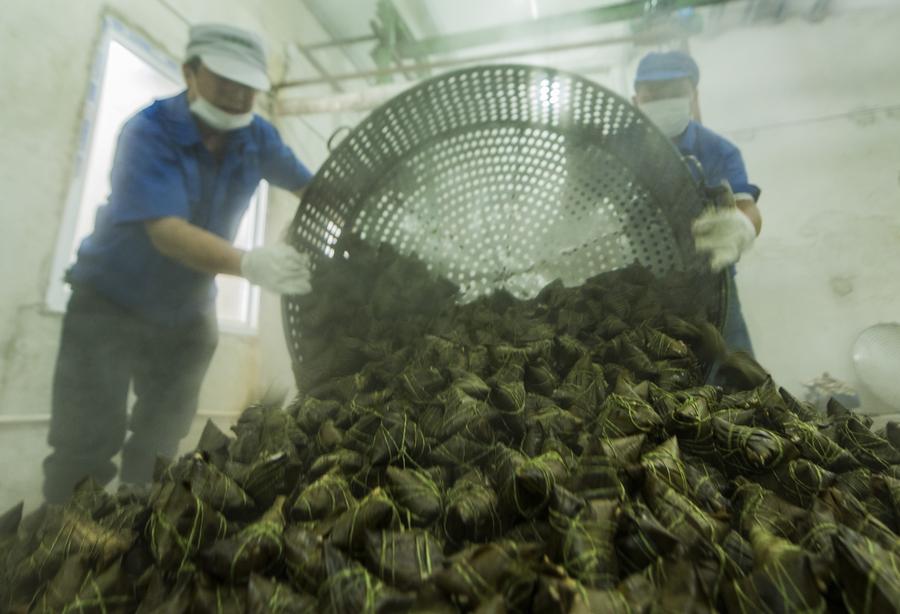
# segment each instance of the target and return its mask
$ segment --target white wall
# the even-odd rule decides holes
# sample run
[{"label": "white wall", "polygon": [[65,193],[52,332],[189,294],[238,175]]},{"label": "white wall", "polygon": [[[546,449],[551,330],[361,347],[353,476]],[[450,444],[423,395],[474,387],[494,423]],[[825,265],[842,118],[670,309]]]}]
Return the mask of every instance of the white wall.
[{"label": "white wall", "polygon": [[[91,66],[96,52],[104,13],[113,15],[167,51],[173,57],[180,60],[187,38],[187,22],[218,21],[246,27],[262,34],[269,46],[272,80],[279,81],[288,69],[285,59],[288,45],[300,41],[320,41],[326,38],[314,19],[296,1],[194,0],[81,0],[74,2],[67,0],[10,0],[5,3],[0,28],[0,44],[4,61],[0,80],[0,135],[0,183],[3,187],[0,227],[5,230],[0,249],[0,416],[49,413],[49,391],[62,317],[45,311],[43,300],[73,164]],[[236,412],[270,387],[291,387],[290,363],[281,329],[279,300],[265,295],[263,302],[259,337],[223,336],[201,396],[200,411]],[[324,145],[315,130],[285,131],[286,139],[313,172],[324,159]],[[273,189],[268,233],[273,240],[290,219],[297,204],[295,197]]]},{"label": "white wall", "polygon": [[[798,18],[780,24],[746,28],[692,41],[691,49],[701,68],[700,97],[705,124],[734,141],[742,150],[751,180],[762,186],[763,231],[754,248],[739,265],[738,283],[746,317],[759,359],[788,389],[803,393],[803,383],[825,372],[858,386],[851,362],[852,341],[865,327],[883,321],[900,321],[900,35],[900,2],[892,8],[844,12],[814,24]],[[866,408],[877,408],[874,400],[865,395]]]}]

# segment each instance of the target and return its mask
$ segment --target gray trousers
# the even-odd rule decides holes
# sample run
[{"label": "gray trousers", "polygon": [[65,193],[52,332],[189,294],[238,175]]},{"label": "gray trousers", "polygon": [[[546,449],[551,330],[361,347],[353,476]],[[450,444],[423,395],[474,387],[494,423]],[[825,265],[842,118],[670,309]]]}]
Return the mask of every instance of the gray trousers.
[{"label": "gray trousers", "polygon": [[[728,300],[724,325],[722,332],[728,352],[743,351],[755,358],[752,344],[747,326],[743,316],[737,289],[734,278],[734,269],[726,272],[728,287]],[[711,368],[705,383],[723,386],[726,380],[720,375],[721,361],[716,360]]]},{"label": "gray trousers", "polygon": [[[151,323],[85,287],[75,287],[65,315],[53,381],[51,416],[48,441],[53,450],[44,461],[44,497],[50,503],[64,502],[78,481],[89,475],[104,485],[116,476],[116,467],[111,459],[122,450],[121,481],[141,484],[151,480],[156,455],[174,457],[179,442],[187,433],[197,409],[199,390],[218,341],[217,322],[213,313],[176,327],[168,327]],[[136,398],[129,421],[127,409],[129,387],[132,383]]]},{"label": "gray trousers", "polygon": [[723,336],[729,351],[743,351],[754,357],[753,347],[742,311],[735,280],[735,273],[733,269],[726,273],[729,292],[729,298],[723,330]]}]

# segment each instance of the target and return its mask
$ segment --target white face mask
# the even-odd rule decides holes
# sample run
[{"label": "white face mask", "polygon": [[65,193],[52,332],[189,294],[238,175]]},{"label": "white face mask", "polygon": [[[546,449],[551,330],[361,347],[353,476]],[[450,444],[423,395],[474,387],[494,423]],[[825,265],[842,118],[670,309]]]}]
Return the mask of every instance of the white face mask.
[{"label": "white face mask", "polygon": [[670,138],[678,137],[687,127],[691,118],[691,97],[679,97],[677,98],[670,98],[641,103],[639,107],[664,134]]},{"label": "white face mask", "polygon": [[190,111],[211,127],[220,131],[228,131],[235,130],[246,127],[252,122],[253,116],[253,111],[240,114],[235,114],[227,112],[217,107],[198,94],[190,105]]}]

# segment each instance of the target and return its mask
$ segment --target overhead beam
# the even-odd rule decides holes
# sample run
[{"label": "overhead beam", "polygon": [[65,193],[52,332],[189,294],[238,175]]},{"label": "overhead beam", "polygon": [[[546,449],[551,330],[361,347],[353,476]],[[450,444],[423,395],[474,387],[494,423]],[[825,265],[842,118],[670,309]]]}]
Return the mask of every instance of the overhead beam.
[{"label": "overhead beam", "polygon": [[654,12],[673,11],[686,8],[727,3],[734,0],[632,0],[627,2],[557,15],[454,34],[433,37],[417,41],[396,41],[396,53],[402,58],[420,58],[425,56],[450,53],[475,47],[534,36],[539,36],[580,27],[593,26],[643,17]]},{"label": "overhead beam", "polygon": [[[401,68],[392,68],[345,74],[336,74],[328,76],[332,80],[341,81],[377,78],[410,70],[426,71],[507,59],[513,57],[518,57],[544,53],[556,53],[586,48],[631,43],[644,44],[656,44],[672,39],[679,31],[669,28],[661,28],[632,35],[557,45],[531,47],[500,52],[492,54],[409,65]],[[323,77],[288,81],[276,85],[272,88],[277,91],[288,88],[318,85],[327,82]]]},{"label": "overhead beam", "polygon": [[[392,0],[378,0],[376,6],[376,18],[370,22],[371,26],[379,41],[370,54],[379,70],[386,70],[394,66],[402,68],[404,58],[408,60],[409,56],[401,56],[398,52],[398,46],[415,40],[411,30],[396,8]],[[376,77],[379,83],[386,83],[391,81],[391,73],[385,73]],[[420,62],[423,58],[413,57],[415,62]],[[404,74],[409,78],[404,69]]]},{"label": "overhead beam", "polygon": [[326,96],[292,97],[278,100],[277,109],[279,116],[289,116],[368,111],[380,105],[416,84],[408,83],[377,86],[364,89],[359,91]]},{"label": "overhead beam", "polygon": [[303,48],[299,48],[300,51],[313,68],[321,74],[324,82],[331,86],[334,91],[339,92],[345,91],[338,81],[334,79],[324,66],[317,60],[313,52]]},{"label": "overhead beam", "polygon": [[[280,117],[352,112],[368,112],[386,102],[406,90],[415,86],[416,82],[368,87],[357,91],[326,96],[319,95],[300,97],[291,96],[279,97],[277,101],[277,113]],[[602,73],[609,73],[613,67],[607,64],[591,64],[571,69],[570,72],[584,75]]]},{"label": "overhead beam", "polygon": [[336,39],[324,42],[310,44],[299,46],[300,48],[311,51],[322,49],[347,46],[377,41],[378,39],[374,34],[361,36],[341,39]]},{"label": "overhead beam", "polygon": [[[326,83],[331,86],[334,91],[339,92],[343,91],[342,86],[335,80],[331,76],[325,66],[317,60],[313,52],[312,45],[306,47],[298,45],[297,48],[302,53],[313,68],[321,74],[323,78],[322,83]],[[320,26],[332,40],[337,39],[336,34],[333,29],[317,4],[315,0],[300,0],[306,9],[314,18]],[[359,68],[352,55],[344,48],[342,52],[351,64]],[[324,48],[321,44],[318,48]]]}]

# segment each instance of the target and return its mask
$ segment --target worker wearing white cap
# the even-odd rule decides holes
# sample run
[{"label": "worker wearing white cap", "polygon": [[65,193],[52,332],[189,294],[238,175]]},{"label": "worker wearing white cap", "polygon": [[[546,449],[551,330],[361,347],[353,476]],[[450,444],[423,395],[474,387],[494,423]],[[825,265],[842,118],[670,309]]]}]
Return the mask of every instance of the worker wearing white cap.
[{"label": "worker wearing white cap", "polygon": [[[117,474],[111,459],[122,450],[121,480],[128,482],[148,482],[156,455],[173,456],[196,411],[199,389],[218,341],[214,279],[217,274],[237,275],[277,294],[297,294],[309,291],[309,271],[306,257],[284,243],[243,252],[231,244],[252,195],[261,180],[299,194],[312,175],[294,155],[271,124],[253,113],[254,95],[269,88],[263,44],[256,35],[234,27],[211,24],[191,27],[183,72],[188,89],[175,97],[158,100],[129,119],[122,128],[113,164],[108,202],[98,210],[93,233],[82,242],[75,263],[66,275],[73,291],[64,320],[52,391],[52,416],[48,441],[53,450],[44,463],[44,496],[50,502],[65,500],[76,482],[88,474],[104,485]],[[131,386],[137,398],[127,424],[127,397]]]},{"label": "worker wearing white cap", "polygon": [[733,200],[733,206],[718,207],[705,212],[693,224],[696,249],[709,255],[711,268],[716,271],[728,268],[729,302],[723,334],[730,350],[753,353],[748,331],[741,310],[734,278],[734,265],[752,245],[761,228],[762,220],[757,204],[761,189],[749,182],[740,150],[724,138],[698,122],[697,88],[700,77],[699,67],[689,55],[680,51],[651,52],[641,59],[636,73],[634,102],[665,135],[671,139],[681,154],[689,159],[692,172],[708,186],[726,186],[727,200]]}]

